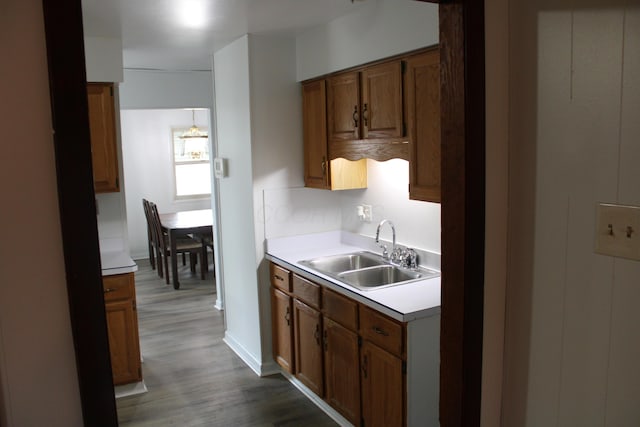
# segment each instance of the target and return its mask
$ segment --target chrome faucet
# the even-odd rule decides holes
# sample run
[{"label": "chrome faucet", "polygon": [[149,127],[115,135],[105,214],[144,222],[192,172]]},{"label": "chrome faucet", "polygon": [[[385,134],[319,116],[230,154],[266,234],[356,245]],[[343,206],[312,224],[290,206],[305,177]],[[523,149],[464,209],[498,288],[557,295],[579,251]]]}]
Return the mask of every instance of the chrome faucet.
[{"label": "chrome faucet", "polygon": [[384,218],[377,227],[375,243],[379,245],[383,250],[382,255],[384,259],[389,259],[389,253],[385,244],[380,244],[379,239],[380,230],[382,226],[387,222],[391,228],[392,232],[392,253],[394,253],[396,248],[396,235],[395,228],[392,222]]}]

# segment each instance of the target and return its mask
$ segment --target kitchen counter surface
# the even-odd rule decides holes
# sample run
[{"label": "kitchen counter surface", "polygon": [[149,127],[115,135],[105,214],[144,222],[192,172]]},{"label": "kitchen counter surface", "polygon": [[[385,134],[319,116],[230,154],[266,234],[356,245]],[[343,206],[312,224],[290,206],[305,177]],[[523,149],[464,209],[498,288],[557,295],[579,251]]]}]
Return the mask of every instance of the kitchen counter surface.
[{"label": "kitchen counter surface", "polygon": [[105,276],[128,273],[134,272],[138,270],[137,264],[133,261],[127,253],[123,251],[106,251],[101,253],[101,257],[102,275]]},{"label": "kitchen counter surface", "polygon": [[[341,231],[278,238],[267,239],[266,258],[280,264],[294,272],[306,277],[382,312],[397,320],[405,322],[434,315],[440,313],[440,277],[433,278],[375,290],[361,291],[345,283],[304,266],[299,261],[317,257],[366,250],[377,253],[381,252],[371,238]],[[420,265],[439,270],[439,255],[421,256]]]}]

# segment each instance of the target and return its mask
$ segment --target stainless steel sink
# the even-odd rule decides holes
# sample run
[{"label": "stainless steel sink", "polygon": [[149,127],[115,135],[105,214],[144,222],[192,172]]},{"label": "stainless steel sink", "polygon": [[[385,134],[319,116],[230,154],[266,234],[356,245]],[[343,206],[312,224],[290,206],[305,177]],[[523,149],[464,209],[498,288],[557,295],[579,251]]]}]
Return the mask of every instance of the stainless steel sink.
[{"label": "stainless steel sink", "polygon": [[407,269],[392,264],[379,255],[367,251],[329,256],[300,261],[299,263],[317,271],[341,281],[360,290],[370,290],[399,285],[439,276],[439,272],[421,267],[414,269]]},{"label": "stainless steel sink", "polygon": [[381,256],[368,252],[352,253],[321,257],[309,260],[300,261],[300,264],[306,265],[318,271],[325,273],[338,273],[353,270],[361,269],[367,267],[383,265],[387,263]]}]

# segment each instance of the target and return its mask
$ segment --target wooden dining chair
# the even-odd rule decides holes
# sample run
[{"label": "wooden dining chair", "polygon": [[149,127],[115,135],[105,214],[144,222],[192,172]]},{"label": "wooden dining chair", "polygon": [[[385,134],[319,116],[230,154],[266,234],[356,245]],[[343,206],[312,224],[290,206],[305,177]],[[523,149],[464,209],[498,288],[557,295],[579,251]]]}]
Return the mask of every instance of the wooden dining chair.
[{"label": "wooden dining chair", "polygon": [[155,270],[156,268],[155,258],[156,244],[154,236],[155,232],[153,229],[153,221],[151,216],[150,203],[149,201],[143,198],[142,200],[143,208],[147,226],[148,244],[149,259],[151,267]]},{"label": "wooden dining chair", "polygon": [[[172,255],[169,236],[163,231],[158,212],[157,207],[153,202],[149,203],[153,225],[154,237],[156,241],[156,250],[158,273],[161,277],[164,275],[166,283],[170,283],[168,259],[169,256],[178,256],[178,254],[189,254],[190,268],[192,273],[195,273],[195,268],[197,264],[198,255],[201,251],[202,247],[201,242],[188,237],[181,238],[176,241],[176,253]],[[203,275],[201,267],[201,278],[204,279]]]}]

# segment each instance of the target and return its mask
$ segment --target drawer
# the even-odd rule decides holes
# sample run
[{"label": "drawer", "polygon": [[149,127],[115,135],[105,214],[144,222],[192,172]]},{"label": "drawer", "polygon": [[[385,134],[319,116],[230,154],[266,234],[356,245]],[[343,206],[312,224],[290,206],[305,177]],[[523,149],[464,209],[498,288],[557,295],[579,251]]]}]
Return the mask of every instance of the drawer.
[{"label": "drawer", "polygon": [[271,262],[270,269],[270,279],[272,286],[276,287],[286,292],[291,292],[291,281],[290,277],[291,273],[287,270]]},{"label": "drawer", "polygon": [[343,326],[355,332],[358,330],[358,307],[357,303],[349,298],[328,289],[323,288],[322,298],[323,302],[323,311],[324,315],[339,323]]},{"label": "drawer", "polygon": [[306,279],[294,274],[293,277],[293,293],[296,298],[306,303],[311,306],[319,309],[320,307],[321,290],[320,286]]},{"label": "drawer", "polygon": [[363,338],[396,355],[402,357],[403,353],[403,337],[404,325],[368,307],[360,305],[360,333]]},{"label": "drawer", "polygon": [[102,277],[105,303],[106,302],[131,299],[135,299],[135,288],[134,284],[135,282],[133,273],[127,273],[125,274],[111,275]]}]

